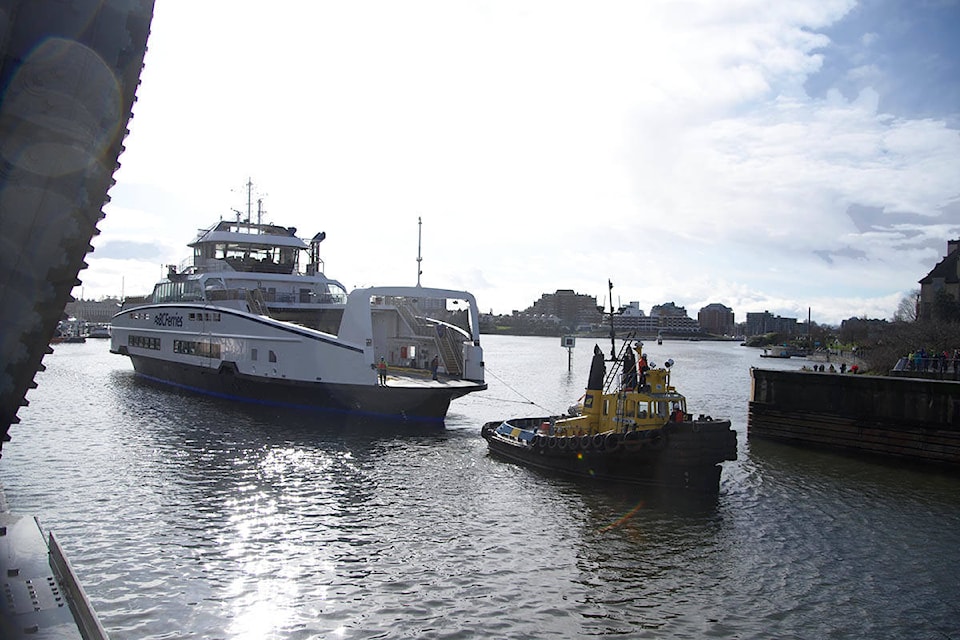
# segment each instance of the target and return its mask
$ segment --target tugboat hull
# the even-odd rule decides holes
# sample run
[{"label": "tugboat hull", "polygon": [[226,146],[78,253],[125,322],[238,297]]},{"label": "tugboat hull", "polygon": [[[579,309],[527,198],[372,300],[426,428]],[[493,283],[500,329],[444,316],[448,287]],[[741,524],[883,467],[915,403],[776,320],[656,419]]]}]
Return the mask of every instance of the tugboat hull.
[{"label": "tugboat hull", "polygon": [[584,436],[556,436],[537,433],[536,427],[551,421],[551,417],[516,419],[485,424],[481,431],[491,453],[528,466],[574,476],[608,481],[666,486],[715,493],[719,491],[720,462],[737,458],[736,434],[727,420],[698,420],[666,424],[659,429],[621,433],[610,432]]}]

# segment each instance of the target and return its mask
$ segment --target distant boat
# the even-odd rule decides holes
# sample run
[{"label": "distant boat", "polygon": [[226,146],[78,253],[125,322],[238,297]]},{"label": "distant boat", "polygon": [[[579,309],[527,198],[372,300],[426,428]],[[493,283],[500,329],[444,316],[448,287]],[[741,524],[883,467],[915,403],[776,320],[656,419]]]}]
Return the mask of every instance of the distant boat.
[{"label": "distant boat", "polygon": [[773,347],[771,348],[765,348],[761,354],[761,357],[766,358],[790,358],[792,354],[790,352],[786,347]]},{"label": "distant boat", "polygon": [[85,342],[85,338],[80,329],[80,324],[74,319],[62,321],[59,323],[54,335],[50,340],[50,344],[71,343],[81,343]]},{"label": "distant boat", "polygon": [[88,330],[87,337],[91,338],[108,339],[111,337],[111,326],[105,322],[91,326]]}]

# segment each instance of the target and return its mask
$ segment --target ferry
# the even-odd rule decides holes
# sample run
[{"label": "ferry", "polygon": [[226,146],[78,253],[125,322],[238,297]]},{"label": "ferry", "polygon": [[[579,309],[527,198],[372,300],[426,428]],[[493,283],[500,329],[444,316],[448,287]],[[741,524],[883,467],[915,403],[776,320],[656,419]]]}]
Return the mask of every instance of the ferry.
[{"label": "ferry", "polygon": [[[126,300],[111,322],[111,352],[129,357],[138,375],[183,389],[243,402],[307,409],[320,409],[357,417],[396,418],[412,421],[443,421],[452,399],[486,389],[477,302],[470,292],[418,286],[386,286],[355,289],[348,294],[341,283],[324,275],[319,246],[326,236],[320,232],[308,243],[296,237],[296,229],[263,223],[260,210],[254,223],[249,211],[246,220],[222,221],[200,232],[188,246],[193,249],[193,263],[181,268],[170,266],[166,277],[156,284],[151,296]],[[300,256],[309,256],[304,270],[300,270]]]},{"label": "ferry", "polygon": [[605,356],[596,345],[584,396],[563,415],[512,418],[485,423],[480,430],[490,453],[508,460],[542,470],[603,481],[646,484],[718,494],[722,462],[737,459],[737,437],[730,421],[692,413],[685,397],[671,383],[672,359],[659,367],[647,361],[642,342],[628,338],[617,353],[611,322],[611,371],[607,374]]}]

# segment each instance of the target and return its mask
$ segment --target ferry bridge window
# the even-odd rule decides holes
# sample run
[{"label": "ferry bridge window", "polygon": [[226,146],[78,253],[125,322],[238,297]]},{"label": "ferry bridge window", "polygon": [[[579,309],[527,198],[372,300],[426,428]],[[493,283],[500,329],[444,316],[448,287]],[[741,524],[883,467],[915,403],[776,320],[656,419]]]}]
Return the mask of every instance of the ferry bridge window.
[{"label": "ferry bridge window", "polygon": [[258,349],[256,348],[252,348],[251,351],[251,360],[256,361],[258,360]]},{"label": "ferry bridge window", "polygon": [[163,282],[156,285],[153,294],[153,303],[178,302],[185,300],[198,300],[202,299],[202,294],[199,283],[195,281],[189,281],[185,282]]},{"label": "ferry bridge window", "polygon": [[272,350],[270,350],[269,353],[268,359],[270,363],[276,363],[277,361],[277,357],[276,353]]},{"label": "ferry bridge window", "polygon": [[203,297],[200,282],[195,280],[189,280],[182,283],[182,299],[185,301],[191,301],[202,300]]}]

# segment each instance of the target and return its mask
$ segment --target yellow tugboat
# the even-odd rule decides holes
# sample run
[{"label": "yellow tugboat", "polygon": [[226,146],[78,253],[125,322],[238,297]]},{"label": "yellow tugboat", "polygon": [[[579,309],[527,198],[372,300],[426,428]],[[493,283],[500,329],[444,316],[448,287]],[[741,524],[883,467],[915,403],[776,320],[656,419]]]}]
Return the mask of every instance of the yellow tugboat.
[{"label": "yellow tugboat", "polygon": [[737,438],[729,420],[716,420],[702,414],[695,417],[688,409],[686,398],[671,384],[670,359],[660,368],[647,366],[641,342],[628,339],[617,354],[615,346],[615,336],[611,328],[611,372],[607,375],[605,357],[596,345],[586,390],[581,402],[562,416],[514,418],[486,423],[481,430],[491,453],[530,466],[571,475],[623,482],[633,482],[685,488],[715,493],[719,491],[720,463],[737,458]]}]

